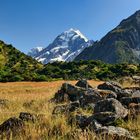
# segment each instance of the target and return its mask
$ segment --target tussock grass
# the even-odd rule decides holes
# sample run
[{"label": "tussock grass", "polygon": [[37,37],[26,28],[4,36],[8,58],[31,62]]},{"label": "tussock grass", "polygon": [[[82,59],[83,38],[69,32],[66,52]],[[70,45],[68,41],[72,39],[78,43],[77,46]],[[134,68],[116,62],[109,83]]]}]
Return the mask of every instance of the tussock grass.
[{"label": "tussock grass", "polygon": [[[4,83],[0,83],[0,99],[5,99],[9,101],[8,107],[4,108],[0,108],[0,124],[11,117],[18,117],[20,112],[28,112],[38,114],[40,114],[44,117],[38,122],[34,123],[28,122],[30,123],[26,123],[25,134],[26,135],[19,136],[16,138],[14,137],[13,139],[38,140],[70,140],[74,139],[79,140],[83,140],[90,136],[86,134],[88,133],[82,132],[79,128],[78,130],[74,124],[72,126],[68,124],[66,116],[62,115],[60,116],[56,116],[56,117],[52,115],[52,112],[55,105],[52,103],[48,102],[61,87],[62,83],[66,82],[64,81],[56,81],[54,82],[22,82]],[[100,81],[90,81],[90,84],[94,87],[101,83]],[[72,84],[76,84],[76,81],[66,81]],[[89,134],[92,136],[93,134],[94,133]],[[12,139],[12,135],[11,138]]]},{"label": "tussock grass", "polygon": [[[56,105],[53,103],[48,102],[54,95],[61,86],[64,81],[57,81],[55,82],[27,82],[5,83],[0,83],[0,99],[5,99],[9,101],[8,105],[7,106],[9,107],[1,108],[0,106],[0,124],[11,117],[18,117],[20,112],[26,112],[33,113],[41,115],[41,119],[37,122],[34,123],[30,122],[26,122],[25,130],[25,134],[12,138],[12,134],[11,136],[11,140],[88,140],[92,139],[93,140],[95,139],[95,135],[93,132],[89,131],[81,131],[83,130],[77,128],[76,124],[72,123],[74,124],[69,125],[68,120],[69,116],[61,114],[62,115],[53,116],[52,113],[53,110]],[[140,132],[140,119],[136,120],[138,121],[131,121],[131,119],[128,123],[122,122],[119,126],[126,128],[131,131],[137,136],[139,136]],[[72,112],[74,113],[70,115],[81,114],[87,115],[91,114],[90,110],[84,110],[80,109],[76,112]],[[95,87],[102,82],[98,81],[89,81],[92,86]],[[75,81],[66,81],[73,84],[77,83]]]}]

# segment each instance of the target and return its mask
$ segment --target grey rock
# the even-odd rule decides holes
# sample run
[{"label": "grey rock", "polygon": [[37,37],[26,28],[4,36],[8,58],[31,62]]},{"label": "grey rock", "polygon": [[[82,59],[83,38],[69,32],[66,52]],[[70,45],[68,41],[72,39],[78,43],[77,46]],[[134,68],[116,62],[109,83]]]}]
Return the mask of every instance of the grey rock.
[{"label": "grey rock", "polygon": [[98,86],[98,89],[106,90],[110,90],[116,93],[117,94],[117,98],[119,99],[123,97],[128,97],[132,96],[132,92],[130,92],[130,91],[126,89],[122,89],[120,85],[121,84],[119,84],[115,82],[106,82]]},{"label": "grey rock", "polygon": [[98,128],[95,132],[97,134],[98,138],[102,138],[106,140],[112,139],[113,140],[134,140],[134,138],[130,133],[129,131],[125,129],[120,127],[109,126],[107,127],[102,127]]},{"label": "grey rock", "polygon": [[115,113],[118,117],[123,118],[127,116],[128,112],[128,110],[122,106],[122,105],[118,100],[111,98],[110,99],[106,99],[98,102],[96,103],[94,109],[94,113],[106,112],[110,112]]},{"label": "grey rock", "polygon": [[117,99],[117,94],[114,92],[109,93],[106,97],[107,98],[112,98]]},{"label": "grey rock", "polygon": [[134,91],[132,95],[132,97],[140,97],[140,90],[136,90],[138,91]]},{"label": "grey rock", "polygon": [[89,116],[86,121],[88,125],[88,127],[90,130],[94,130],[94,131],[99,128],[102,127],[102,124],[101,124],[95,119],[93,115],[91,116]]},{"label": "grey rock", "polygon": [[50,100],[53,102],[59,103],[63,102],[67,102],[70,101],[68,94],[62,90],[58,90],[57,94],[56,92],[54,98]]},{"label": "grey rock", "polygon": [[58,115],[63,113],[66,114],[67,114],[74,111],[80,107],[80,103],[77,101],[64,105],[59,105],[55,107],[52,114]]},{"label": "grey rock", "polygon": [[21,112],[19,116],[20,119],[24,121],[28,121],[35,122],[38,120],[38,116],[36,114],[32,114],[27,112]]},{"label": "grey rock", "polygon": [[81,129],[85,129],[88,125],[87,118],[87,116],[83,115],[76,115],[75,117],[76,125],[78,125]]},{"label": "grey rock", "polygon": [[86,82],[88,81],[83,79],[81,80],[79,80],[76,84],[76,86],[88,89],[88,88],[92,88],[92,86],[88,84],[90,83]]},{"label": "grey rock", "polygon": [[76,101],[79,100],[82,96],[83,98],[83,96],[86,92],[87,91],[83,88],[80,88],[67,83],[64,83],[62,86],[61,90],[65,93],[67,93],[69,97],[70,101]]},{"label": "grey rock", "polygon": [[[2,123],[0,126],[0,132],[1,136],[3,136],[3,133],[6,134],[6,139],[9,139],[11,134],[12,134],[12,137],[19,136],[20,134],[24,134],[25,130],[24,132],[24,127],[25,125],[23,121],[21,119],[13,117],[14,118],[10,118]],[[0,138],[4,139],[3,138],[3,137]]]},{"label": "grey rock", "polygon": [[93,94],[95,93],[91,94],[87,94],[85,95],[81,98],[80,98],[79,102],[80,100],[80,105],[83,107],[88,106],[86,105],[93,103],[91,104],[95,103],[94,104],[99,101],[103,99],[102,97],[97,94]]},{"label": "grey rock", "polygon": [[135,103],[137,104],[140,103],[140,97],[124,97],[120,99],[120,102],[127,107],[130,105],[128,104]]},{"label": "grey rock", "polygon": [[103,125],[108,125],[112,124],[120,118],[120,117],[115,114],[116,113],[110,112],[101,112],[99,113],[95,113],[92,117]]},{"label": "grey rock", "polygon": [[139,114],[140,116],[140,102],[139,104],[131,103],[129,106],[129,117],[132,119],[137,119],[138,117]]},{"label": "grey rock", "polygon": [[54,115],[58,115],[64,113],[68,112],[67,111],[67,105],[59,105],[55,107],[54,108],[52,114]]},{"label": "grey rock", "polygon": [[77,101],[71,103],[67,106],[67,110],[71,112],[72,112],[79,108],[80,107],[80,103]]},{"label": "grey rock", "polygon": [[102,84],[98,85],[98,89],[109,90],[111,90],[115,92],[117,89],[118,87],[120,90],[121,86],[119,83],[110,81],[111,82],[106,82]]}]

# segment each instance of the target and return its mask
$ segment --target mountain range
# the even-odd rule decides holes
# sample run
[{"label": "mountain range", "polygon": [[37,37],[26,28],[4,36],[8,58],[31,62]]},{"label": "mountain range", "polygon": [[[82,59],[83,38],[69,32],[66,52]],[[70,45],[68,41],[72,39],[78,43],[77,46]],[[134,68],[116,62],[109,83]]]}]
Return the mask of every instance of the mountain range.
[{"label": "mountain range", "polygon": [[75,30],[71,28],[67,31],[64,32],[57,36],[51,44],[44,48],[40,47],[35,48],[31,49],[31,50],[28,54],[28,55],[33,57],[34,58],[38,61],[43,63],[44,64],[51,63],[57,61],[67,61],[65,62],[73,61],[77,55],[79,55],[85,48],[90,46],[93,45],[94,42],[92,40],[88,40],[79,30]]},{"label": "mountain range", "polygon": [[135,64],[140,63],[140,11],[138,11],[126,19],[123,20],[116,28],[111,31],[106,35],[99,41],[98,41],[91,46],[87,48],[86,48],[74,59],[77,60],[100,60],[107,63],[113,63],[111,64],[118,63],[131,63]]}]

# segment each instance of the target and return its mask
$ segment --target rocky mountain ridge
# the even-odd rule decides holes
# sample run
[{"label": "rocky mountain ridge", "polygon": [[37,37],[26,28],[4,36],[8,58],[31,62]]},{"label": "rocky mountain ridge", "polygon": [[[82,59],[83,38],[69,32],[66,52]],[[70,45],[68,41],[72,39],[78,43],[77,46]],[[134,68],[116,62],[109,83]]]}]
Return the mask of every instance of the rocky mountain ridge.
[{"label": "rocky mountain ridge", "polygon": [[99,41],[93,44],[95,45],[92,46],[87,48],[78,55],[75,60],[99,60],[103,61],[107,63],[130,63],[136,63],[136,64],[140,63],[140,11],[138,11],[131,16],[121,22],[116,28],[111,31],[106,35]]},{"label": "rocky mountain ridge", "polygon": [[28,54],[29,55],[36,59],[38,61],[43,63],[44,64],[51,63],[57,61],[67,61],[65,62],[73,61],[77,55],[78,55],[87,47],[91,46],[94,42],[92,40],[88,40],[79,30],[75,30],[71,28],[72,29],[68,29],[70,30],[64,32],[57,36],[53,42],[48,46],[40,51],[38,51],[38,48],[35,48],[31,50]]}]

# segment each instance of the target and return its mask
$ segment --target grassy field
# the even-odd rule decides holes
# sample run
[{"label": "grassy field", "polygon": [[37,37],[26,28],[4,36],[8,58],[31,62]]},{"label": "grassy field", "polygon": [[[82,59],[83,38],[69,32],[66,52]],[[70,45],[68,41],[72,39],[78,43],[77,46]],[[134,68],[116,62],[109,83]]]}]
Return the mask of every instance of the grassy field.
[{"label": "grassy field", "polygon": [[[11,117],[18,117],[21,111],[22,112],[27,112],[32,113],[39,114],[43,115],[43,118],[37,123],[28,123],[26,124],[25,135],[21,135],[13,138],[11,135],[11,140],[88,140],[92,139],[94,140],[95,135],[91,132],[82,132],[79,128],[78,130],[74,124],[71,128],[71,126],[67,124],[67,120],[66,116],[63,115],[55,117],[52,114],[53,109],[55,105],[56,104],[50,103],[48,102],[61,87],[62,83],[67,82],[73,84],[77,83],[75,82],[77,81],[57,81],[53,82],[22,82],[4,83],[0,83],[0,124]],[[138,121],[130,121],[126,123],[124,122],[120,123],[119,126],[126,128],[132,132],[137,136],[139,136],[140,132],[140,119],[136,120]],[[89,81],[90,84],[94,87],[95,87],[103,82],[100,81]],[[5,103],[1,102],[1,100],[7,101]],[[83,110],[77,110],[82,113]],[[136,139],[139,140],[140,138]]]},{"label": "grassy field", "polygon": [[[42,140],[47,139],[79,139],[83,139],[82,135],[86,135],[84,133],[78,132],[75,131],[75,127],[71,127],[67,124],[65,116],[62,117],[52,118],[52,112],[54,105],[49,103],[48,104],[48,100],[52,98],[57,91],[65,81],[57,81],[53,82],[24,82],[4,83],[0,83],[0,100],[4,100],[8,101],[4,104],[0,102],[0,124],[2,123],[6,120],[11,117],[18,117],[20,112],[27,112],[44,115],[44,118],[37,124],[28,124],[27,126],[26,133],[27,135],[22,136],[20,139]],[[89,81],[92,86],[95,87],[102,82],[98,81]],[[66,81],[69,83],[74,84],[77,82],[75,81]],[[90,134],[93,138],[93,134]]]}]

